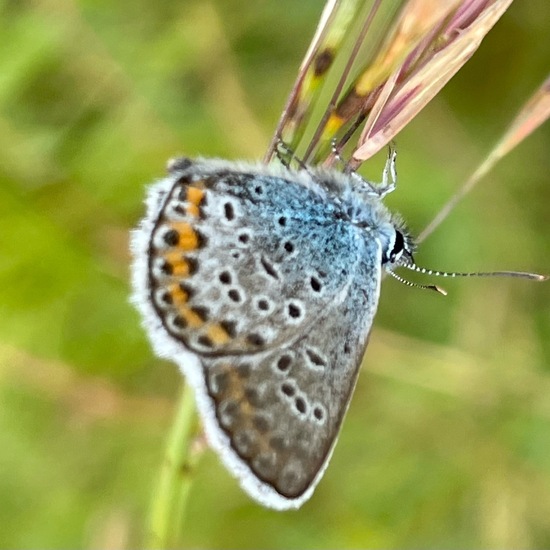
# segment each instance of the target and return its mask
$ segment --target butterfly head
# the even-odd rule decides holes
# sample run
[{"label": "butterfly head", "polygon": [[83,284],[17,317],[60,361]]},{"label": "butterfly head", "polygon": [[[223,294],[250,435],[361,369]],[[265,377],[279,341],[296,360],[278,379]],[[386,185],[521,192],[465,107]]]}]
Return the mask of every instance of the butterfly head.
[{"label": "butterfly head", "polygon": [[385,237],[382,241],[382,264],[388,271],[396,267],[414,264],[413,254],[416,249],[416,243],[400,217],[394,216],[391,221],[390,226],[385,233]]}]

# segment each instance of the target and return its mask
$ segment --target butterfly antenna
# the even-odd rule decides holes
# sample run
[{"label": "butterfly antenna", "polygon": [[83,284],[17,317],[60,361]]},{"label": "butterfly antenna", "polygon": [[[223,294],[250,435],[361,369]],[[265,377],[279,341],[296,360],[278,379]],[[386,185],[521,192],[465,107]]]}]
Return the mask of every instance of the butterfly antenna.
[{"label": "butterfly antenna", "polygon": [[514,271],[473,272],[468,273],[456,272],[447,272],[429,269],[418,266],[410,261],[409,263],[403,263],[402,266],[408,269],[422,274],[446,277],[508,277],[519,278],[536,281],[544,281],[548,279],[548,276],[534,273]]},{"label": "butterfly antenna", "polygon": [[447,295],[447,292],[442,288],[436,285],[426,285],[412,282],[405,279],[400,276],[394,272],[389,269],[385,271],[391,276],[406,286],[435,291],[445,296]]}]

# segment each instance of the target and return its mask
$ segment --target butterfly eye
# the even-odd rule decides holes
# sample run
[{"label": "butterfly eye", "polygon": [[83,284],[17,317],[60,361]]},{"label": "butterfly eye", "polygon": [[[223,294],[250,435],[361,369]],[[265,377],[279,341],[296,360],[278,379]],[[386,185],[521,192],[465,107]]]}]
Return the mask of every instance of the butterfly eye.
[{"label": "butterfly eye", "polygon": [[392,248],[384,251],[382,261],[383,264],[390,263],[396,263],[400,258],[403,253],[407,251],[405,239],[402,232],[396,229]]},{"label": "butterfly eye", "polygon": [[389,260],[392,264],[397,261],[405,250],[405,242],[403,234],[400,231],[396,230],[395,235],[395,239],[394,244],[389,256]]}]

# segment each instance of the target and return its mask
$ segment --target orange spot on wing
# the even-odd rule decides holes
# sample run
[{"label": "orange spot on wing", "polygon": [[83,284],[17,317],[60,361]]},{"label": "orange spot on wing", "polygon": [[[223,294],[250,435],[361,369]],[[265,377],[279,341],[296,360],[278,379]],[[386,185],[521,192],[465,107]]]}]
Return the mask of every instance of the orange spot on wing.
[{"label": "orange spot on wing", "polygon": [[189,203],[186,209],[187,214],[190,216],[195,217],[199,217],[200,213],[199,207],[193,203]]},{"label": "orange spot on wing", "polygon": [[187,201],[196,206],[199,207],[204,197],[204,191],[196,187],[191,186],[187,188]]},{"label": "orange spot on wing", "polygon": [[174,250],[164,254],[164,260],[172,267],[172,276],[181,276],[185,277],[190,275],[191,269],[189,264],[182,255],[181,251]]},{"label": "orange spot on wing", "polygon": [[190,309],[186,307],[181,307],[183,308],[179,308],[179,313],[183,316],[186,321],[189,328],[197,328],[203,325],[203,321],[199,315]]},{"label": "orange spot on wing", "polygon": [[188,301],[188,294],[178,285],[171,285],[169,288],[169,292],[172,298],[173,302],[177,305],[181,305]]},{"label": "orange spot on wing", "polygon": [[178,242],[177,247],[182,250],[188,251],[197,249],[199,244],[199,240],[197,235],[190,224],[186,222],[174,222],[169,226],[174,230],[178,232],[179,238]]},{"label": "orange spot on wing", "polygon": [[188,264],[184,260],[180,263],[175,265],[173,265],[173,275],[187,277],[190,273],[190,269]]},{"label": "orange spot on wing", "polygon": [[211,324],[207,330],[207,334],[214,344],[218,345],[222,345],[230,341],[230,338],[227,332],[218,324]]},{"label": "orange spot on wing", "polygon": [[183,257],[181,252],[177,250],[171,250],[166,253],[163,256],[166,262],[167,262],[173,266],[185,261]]}]

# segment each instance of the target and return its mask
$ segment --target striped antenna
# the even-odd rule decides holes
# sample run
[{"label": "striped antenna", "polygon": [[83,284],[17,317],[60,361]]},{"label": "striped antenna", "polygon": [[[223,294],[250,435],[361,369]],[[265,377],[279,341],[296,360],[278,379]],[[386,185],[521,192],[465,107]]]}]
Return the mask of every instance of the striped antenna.
[{"label": "striped antenna", "polygon": [[407,286],[412,287],[429,290],[433,290],[445,296],[447,295],[447,292],[442,288],[436,285],[426,285],[412,282],[405,279],[400,276],[394,272],[389,269],[385,271],[391,276],[403,284]]},{"label": "striped antenna", "polygon": [[[452,278],[457,277],[508,277],[519,278],[536,281],[544,281],[550,278],[549,276],[532,273],[515,271],[474,272],[469,273],[457,272],[446,272],[419,267],[410,260],[406,263],[399,264],[399,267],[404,267],[408,269],[422,274]],[[433,290],[445,296],[447,295],[447,291],[436,285],[428,285],[412,282],[398,275],[390,269],[386,269],[386,273],[407,286],[412,287],[429,290]]]},{"label": "striped antenna", "polygon": [[413,271],[423,274],[446,277],[509,277],[526,279],[536,281],[544,281],[550,278],[546,275],[544,275],[533,273],[514,271],[473,272],[469,273],[455,272],[446,272],[419,267],[415,263],[410,262],[402,264],[402,266]]}]

